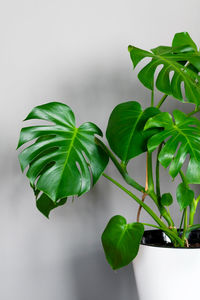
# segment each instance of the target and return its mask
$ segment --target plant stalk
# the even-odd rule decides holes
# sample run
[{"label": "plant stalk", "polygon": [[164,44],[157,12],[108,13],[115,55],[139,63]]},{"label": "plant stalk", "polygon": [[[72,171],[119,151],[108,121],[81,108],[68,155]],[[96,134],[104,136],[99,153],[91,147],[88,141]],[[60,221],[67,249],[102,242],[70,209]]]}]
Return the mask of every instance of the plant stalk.
[{"label": "plant stalk", "polygon": [[160,152],[162,148],[162,142],[159,146],[157,154],[156,163],[156,192],[159,203],[160,201],[161,196],[160,191],[160,171],[159,167],[160,165],[158,157],[159,157]]},{"label": "plant stalk", "polygon": [[187,188],[189,188],[189,186],[185,176],[182,170],[180,170],[179,173],[181,177],[182,181]]},{"label": "plant stalk", "polygon": [[195,199],[193,199],[193,201],[190,206],[189,222],[189,226],[192,226],[194,222],[194,218],[196,211],[197,206],[200,199],[200,195]]},{"label": "plant stalk", "polygon": [[167,227],[164,222],[160,219],[148,205],[143,202],[135,195],[130,191],[128,190],[118,182],[106,174],[104,172],[103,175],[106,178],[111,182],[117,186],[126,193],[132,198],[140,205],[146,210],[146,211],[155,221],[161,228],[161,230],[162,230],[167,233],[171,240],[176,242],[176,246],[177,245],[181,247],[184,247],[184,242],[177,234],[177,233]]},{"label": "plant stalk", "polygon": [[155,106],[154,105],[154,85],[151,93],[151,107]]},{"label": "plant stalk", "polygon": [[139,222],[145,226],[154,227],[152,228],[161,229],[159,230],[163,229],[159,226],[147,223],[143,223]]},{"label": "plant stalk", "polygon": [[160,108],[162,104],[163,104],[166,99],[168,95],[167,94],[163,95],[163,96],[160,100],[156,107],[156,108]]},{"label": "plant stalk", "polygon": [[154,192],[154,182],[153,177],[152,162],[152,153],[149,153],[147,150],[147,168],[148,184],[148,193],[153,192]]},{"label": "plant stalk", "polygon": [[178,232],[179,236],[181,231],[184,218],[185,211],[183,211],[181,219],[179,228]]},{"label": "plant stalk", "polygon": [[145,192],[145,188],[138,183],[131,177],[128,174],[126,170],[118,161],[114,155],[103,142],[96,137],[95,136],[95,140],[96,144],[100,146],[107,154],[111,159],[122,176],[127,184],[131,186],[137,190],[143,193],[145,193],[149,195],[155,203],[159,210],[161,214],[165,219],[168,223],[169,226],[173,227],[174,225],[173,221],[165,208],[160,206],[158,202],[157,197],[154,191],[154,187],[152,169],[152,159],[150,155],[150,160],[148,156],[148,170],[149,174],[148,181],[148,191]]},{"label": "plant stalk", "polygon": [[186,237],[187,225],[188,219],[187,206],[184,210],[184,224],[182,236],[182,240],[185,242]]},{"label": "plant stalk", "polygon": [[[147,195],[146,191],[148,190],[148,153],[146,153],[146,176],[145,187],[145,191],[142,196],[142,202],[144,202]],[[138,209],[137,216],[137,222],[139,222],[141,210],[142,208],[141,204]]]},{"label": "plant stalk", "polygon": [[200,107],[198,108],[197,108],[193,111],[187,114],[188,118],[189,117],[199,112],[200,111]]},{"label": "plant stalk", "polygon": [[145,192],[145,188],[134,180],[134,179],[129,176],[126,170],[118,161],[114,155],[103,142],[96,137],[95,136],[95,140],[96,144],[100,146],[107,154],[111,159],[118,170],[126,182],[128,184],[135,188],[137,190],[143,193]]}]

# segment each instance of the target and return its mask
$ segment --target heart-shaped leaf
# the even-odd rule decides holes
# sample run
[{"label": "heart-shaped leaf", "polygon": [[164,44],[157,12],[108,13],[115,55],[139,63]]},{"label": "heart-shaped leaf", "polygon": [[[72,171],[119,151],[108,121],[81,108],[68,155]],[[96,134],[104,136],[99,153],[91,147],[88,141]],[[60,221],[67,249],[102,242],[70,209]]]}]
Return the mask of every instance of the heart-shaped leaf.
[{"label": "heart-shaped leaf", "polygon": [[122,160],[124,164],[127,164],[130,159],[146,151],[147,151],[147,142],[148,138],[157,132],[157,129],[152,129],[147,131],[143,131],[144,126],[147,120],[161,112],[156,108],[152,107],[142,110],[141,106],[138,102],[132,101],[122,103],[116,106],[112,112],[110,116],[107,128],[106,135],[108,141],[111,148],[116,155]]},{"label": "heart-shaped leaf", "polygon": [[[128,47],[134,68],[143,58],[149,58],[151,59],[139,73],[138,77],[142,84],[153,91],[154,85],[155,81],[157,89],[164,93],[182,101],[184,101],[181,87],[182,83],[184,84],[185,96],[185,101],[186,101],[200,105],[200,77],[191,66],[192,65],[200,72],[200,54],[195,44],[192,40],[188,33],[180,33],[175,35],[172,43],[172,47],[161,46],[151,50],[150,52],[131,46]],[[160,66],[162,67],[158,74],[156,81],[155,76],[156,69]]]},{"label": "heart-shaped leaf", "polygon": [[78,128],[75,127],[75,118],[71,108],[62,103],[52,102],[34,108],[25,120],[40,119],[48,121],[55,124],[25,127],[21,131],[18,147],[30,141],[37,139],[34,143],[23,150],[19,155],[19,160],[21,165],[22,171],[29,165],[27,175],[32,186],[34,185],[37,190],[42,191],[51,199],[55,202],[68,196],[80,195],[90,190],[91,186],[98,180],[105,168],[108,162],[108,158],[101,148],[96,145],[94,139],[95,134],[102,136],[101,130],[94,123],[84,123]]},{"label": "heart-shaped leaf", "polygon": [[157,148],[161,143],[165,141],[165,145],[160,152],[159,157],[158,156],[160,162],[166,169],[170,164],[169,172],[172,177],[175,178],[179,172],[188,154],[190,155],[189,163],[187,169],[186,174],[186,178],[189,183],[200,184],[200,122],[197,118],[193,117],[189,117],[184,113],[178,110],[174,110],[173,114],[174,118],[174,122],[171,115],[167,112],[163,112],[155,116],[148,120],[145,126],[145,129],[154,128],[154,127],[163,128],[163,131],[160,132],[151,137],[148,142],[148,150],[151,152]]},{"label": "heart-shaped leaf", "polygon": [[190,189],[183,183],[180,183],[177,188],[176,193],[177,200],[179,204],[180,208],[180,210],[182,210],[191,204],[194,198],[194,191]]},{"label": "heart-shaped leaf", "polygon": [[139,223],[135,223],[127,224],[126,219],[119,215],[118,215],[111,218],[104,231],[102,235],[102,242],[106,257],[108,262],[113,269],[118,269],[130,263],[136,256],[138,252],[140,243],[144,232],[144,228],[143,224]]}]

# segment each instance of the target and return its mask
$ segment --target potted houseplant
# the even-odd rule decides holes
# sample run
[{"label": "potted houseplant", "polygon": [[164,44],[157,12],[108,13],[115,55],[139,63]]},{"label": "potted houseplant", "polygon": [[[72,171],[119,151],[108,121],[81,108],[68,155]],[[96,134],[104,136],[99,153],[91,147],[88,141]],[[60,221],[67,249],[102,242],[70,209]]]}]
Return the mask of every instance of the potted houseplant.
[{"label": "potted houseplant", "polygon": [[[36,107],[31,111],[25,120],[39,119],[51,122],[51,124],[31,126],[22,128],[19,140],[18,148],[30,141],[35,141],[23,149],[19,155],[19,159],[22,171],[28,167],[27,176],[35,195],[37,208],[47,217],[52,209],[65,204],[68,197],[79,196],[89,191],[102,175],[117,187],[121,189],[138,203],[139,208],[136,222],[128,224],[123,216],[118,215],[111,218],[102,235],[102,242],[107,260],[113,269],[118,269],[133,261],[141,300],[186,299],[197,296],[200,267],[200,239],[199,224],[194,224],[194,217],[200,197],[193,191],[191,184],[200,184],[200,122],[195,115],[200,109],[200,52],[188,33],[184,32],[175,34],[171,46],[160,46],[153,49],[149,52],[132,46],[128,47],[134,68],[145,58],[150,58],[139,72],[138,77],[142,84],[151,91],[150,106],[144,110],[139,102],[131,101],[119,104],[115,107],[110,116],[106,132],[106,136],[110,148],[101,140],[102,132],[98,126],[89,122],[76,128],[74,115],[70,107],[62,103],[52,102]],[[170,214],[169,206],[175,201],[170,193],[163,194],[160,185],[160,167],[168,168],[169,176],[173,179],[180,175],[181,181],[176,188],[176,196],[182,216],[180,226],[176,225]],[[133,159],[146,151],[146,186],[142,185],[129,175],[127,168],[129,161]],[[191,103],[191,112],[187,114],[179,110],[174,110],[172,114],[162,111],[161,107],[169,94],[181,102]],[[109,160],[113,163],[122,176],[125,183],[129,185],[129,189],[104,172]],[[154,220],[153,224],[140,223],[139,218],[141,208],[145,210]],[[159,102],[155,103],[154,96],[155,87],[164,94]],[[156,212],[144,202],[147,195],[156,206]],[[153,226],[153,230],[144,231],[144,225]],[[134,193],[134,189],[141,192],[141,198],[137,197]],[[153,151],[157,151],[156,160],[151,159]],[[192,278],[192,288],[186,289],[190,284]],[[162,66],[157,75],[156,68]]]}]

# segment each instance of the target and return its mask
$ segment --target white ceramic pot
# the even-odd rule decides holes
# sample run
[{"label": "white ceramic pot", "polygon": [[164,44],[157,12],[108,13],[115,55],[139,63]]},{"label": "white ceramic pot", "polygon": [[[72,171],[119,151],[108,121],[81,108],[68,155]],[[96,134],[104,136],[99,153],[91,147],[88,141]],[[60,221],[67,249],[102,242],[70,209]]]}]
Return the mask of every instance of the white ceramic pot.
[{"label": "white ceramic pot", "polygon": [[139,251],[138,255],[133,262],[135,276],[140,300],[181,300],[200,299],[200,248],[171,248],[145,245],[141,245]]}]

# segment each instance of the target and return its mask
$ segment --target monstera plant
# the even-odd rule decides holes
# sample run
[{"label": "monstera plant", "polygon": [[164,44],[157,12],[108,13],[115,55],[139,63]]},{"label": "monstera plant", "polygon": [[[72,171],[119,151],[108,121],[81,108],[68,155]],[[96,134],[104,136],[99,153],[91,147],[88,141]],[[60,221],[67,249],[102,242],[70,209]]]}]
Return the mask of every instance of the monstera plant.
[{"label": "monstera plant", "polygon": [[[18,148],[29,142],[28,146],[23,148],[19,156],[22,172],[27,168],[27,176],[35,195],[37,208],[47,217],[52,209],[65,204],[69,197],[80,196],[89,191],[102,175],[138,203],[138,212],[137,221],[129,224],[123,216],[118,215],[111,218],[102,235],[102,242],[107,260],[113,269],[117,269],[126,265],[136,257],[144,231],[144,226],[148,225],[161,230],[170,238],[173,247],[189,247],[188,236],[190,232],[200,227],[200,224],[194,224],[194,217],[200,196],[195,193],[191,185],[200,183],[200,120],[194,116],[200,109],[200,52],[188,33],[183,32],[175,34],[171,46],[160,46],[148,52],[130,45],[128,48],[134,69],[144,58],[145,60],[138,77],[142,84],[151,91],[151,95],[148,108],[142,109],[140,102],[132,101],[119,104],[115,107],[110,116],[106,132],[106,136],[109,146],[102,141],[102,132],[98,126],[89,122],[83,124],[77,128],[74,115],[70,107],[62,103],[52,102],[35,107],[24,121],[36,119],[48,121],[50,125],[36,125],[22,128],[19,140]],[[130,176],[127,169],[128,162],[146,152],[146,169],[144,173],[147,183],[143,186]],[[179,175],[181,180],[176,189],[176,199],[169,193],[162,193],[160,183],[160,166],[168,169],[169,175],[173,181]],[[185,113],[176,109],[172,114],[168,112],[162,112],[161,107],[169,95],[183,103],[191,103],[191,112]],[[129,189],[104,172],[109,161],[115,165],[125,183],[129,185]],[[171,216],[169,206],[176,200],[180,206],[181,224],[177,226]],[[153,224],[140,223],[139,218],[141,207],[152,217]],[[144,202],[147,195],[155,205],[155,211]],[[155,88],[164,94],[156,103],[154,92]],[[141,192],[141,198],[134,194],[134,190]],[[157,150],[157,154],[154,160],[151,155]]]}]

